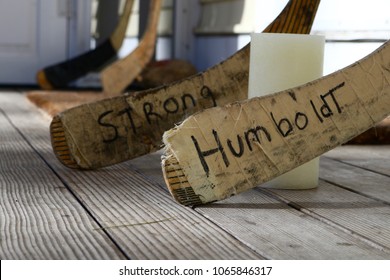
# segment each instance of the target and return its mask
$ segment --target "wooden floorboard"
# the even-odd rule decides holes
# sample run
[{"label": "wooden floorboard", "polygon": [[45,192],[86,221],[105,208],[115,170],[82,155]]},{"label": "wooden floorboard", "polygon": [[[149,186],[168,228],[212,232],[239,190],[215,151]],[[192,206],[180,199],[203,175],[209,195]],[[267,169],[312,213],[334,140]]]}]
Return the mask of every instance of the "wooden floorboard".
[{"label": "wooden floorboard", "polygon": [[251,245],[256,250],[270,259],[390,259],[390,254],[382,249],[362,241],[355,236],[326,223],[309,214],[297,209],[278,199],[278,196],[269,196],[260,187],[231,198],[225,201],[197,208],[199,212],[208,217],[222,227],[231,232],[239,239]]},{"label": "wooden floorboard", "polygon": [[339,186],[368,197],[381,201],[390,205],[390,176],[385,175],[358,167],[356,165],[352,165],[325,157],[323,157],[320,163],[321,167],[320,172],[320,177],[328,182]]},{"label": "wooden floorboard", "polygon": [[329,158],[353,165],[358,166],[371,171],[385,175],[390,176],[390,145],[348,145],[339,147],[325,154],[324,156]]},{"label": "wooden floorboard", "polygon": [[[159,187],[150,183],[137,173],[130,169],[124,164],[120,164],[110,167],[94,171],[81,171],[66,168],[59,163],[52,152],[50,144],[47,125],[40,124],[43,118],[26,103],[23,96],[15,96],[12,103],[7,106],[10,117],[18,128],[32,144],[47,163],[67,185],[105,230],[116,242],[125,253],[128,258],[135,259],[260,259],[264,258],[225,231],[191,209],[172,202],[170,195]],[[29,129],[34,126],[34,130]],[[16,114],[11,112],[20,112]]]},{"label": "wooden floorboard", "polygon": [[362,241],[372,245],[388,253],[390,252],[390,228],[389,223],[390,209],[387,204],[361,195],[322,181],[317,189],[301,192],[285,190],[268,190],[272,193],[281,198],[289,204],[293,203],[295,207],[304,213],[312,216],[323,222],[354,236]]},{"label": "wooden floorboard", "polygon": [[113,166],[93,171],[82,171],[65,168],[55,157],[49,140],[49,127],[50,119],[36,109],[22,94],[0,93],[0,120],[1,182],[0,213],[1,252],[8,258],[79,258],[102,259],[123,257],[133,259],[390,259],[389,157],[386,147],[364,147],[360,149],[354,147],[344,146],[321,156],[320,184],[317,189],[301,191],[275,190],[258,187],[223,201],[194,208],[181,206],[172,199],[164,183],[161,168],[161,151]]},{"label": "wooden floorboard", "polygon": [[61,182],[32,148],[12,125],[3,109],[4,102],[0,102],[0,247],[0,259],[84,259],[105,258],[112,259],[125,258],[115,245],[103,232],[96,230],[99,226],[86,212]]}]

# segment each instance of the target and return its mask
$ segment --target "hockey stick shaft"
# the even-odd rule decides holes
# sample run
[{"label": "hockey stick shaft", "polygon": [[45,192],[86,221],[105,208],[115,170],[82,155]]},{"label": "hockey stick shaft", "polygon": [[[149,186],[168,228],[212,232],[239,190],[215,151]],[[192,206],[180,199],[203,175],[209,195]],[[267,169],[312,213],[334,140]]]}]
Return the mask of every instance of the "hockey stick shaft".
[{"label": "hockey stick shaft", "polygon": [[134,51],[133,51],[127,56],[115,62],[104,69],[101,73],[101,80],[103,85],[104,93],[108,96],[116,96],[123,92],[128,85],[139,75],[152,58],[155,51],[155,47],[157,36],[157,29],[161,7],[162,0],[152,0],[150,4],[147,27],[143,36],[139,44]]},{"label": "hockey stick shaft", "polygon": [[37,73],[37,81],[41,88],[46,89],[51,89],[66,88],[69,84],[71,82],[85,75],[90,72],[98,69],[104,66],[105,64],[116,56],[118,51],[122,44],[130,16],[134,0],[126,0],[124,8],[121,17],[116,28],[110,37],[94,49],[66,61],[44,68]]}]

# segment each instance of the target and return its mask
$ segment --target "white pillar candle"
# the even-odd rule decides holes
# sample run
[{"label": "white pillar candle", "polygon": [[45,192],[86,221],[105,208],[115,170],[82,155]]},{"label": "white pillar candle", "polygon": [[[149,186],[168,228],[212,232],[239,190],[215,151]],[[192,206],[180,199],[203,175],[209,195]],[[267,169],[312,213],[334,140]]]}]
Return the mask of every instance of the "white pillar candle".
[{"label": "white pillar candle", "polygon": [[[252,33],[251,38],[250,63],[249,84],[249,98],[270,94],[303,84],[319,78],[323,75],[323,66],[324,46],[325,40],[324,36],[288,34],[259,33]],[[319,175],[319,157],[264,184],[263,187],[285,189],[308,189],[317,187]]]}]

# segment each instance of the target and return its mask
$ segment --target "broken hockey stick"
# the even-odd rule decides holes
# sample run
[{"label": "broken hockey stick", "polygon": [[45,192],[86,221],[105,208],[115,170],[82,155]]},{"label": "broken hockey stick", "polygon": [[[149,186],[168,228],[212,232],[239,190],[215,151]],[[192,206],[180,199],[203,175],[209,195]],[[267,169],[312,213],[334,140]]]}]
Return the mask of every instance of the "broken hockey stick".
[{"label": "broken hockey stick", "polygon": [[115,62],[101,71],[101,79],[103,86],[104,93],[110,96],[116,96],[122,93],[130,84],[142,71],[151,60],[155,51],[155,47],[157,35],[157,28],[161,6],[161,0],[152,0],[150,4],[147,27],[139,44],[134,51],[133,51],[127,56]]},{"label": "broken hockey stick", "polygon": [[109,61],[114,58],[122,45],[125,35],[134,0],[126,0],[124,8],[117,26],[110,37],[97,47],[94,49],[69,60],[44,68],[37,73],[37,81],[40,87],[48,90],[62,88],[66,88],[69,83],[85,75],[89,72],[96,70],[104,66]]},{"label": "broken hockey stick", "polygon": [[[119,163],[158,150],[161,146],[163,133],[185,117],[203,109],[219,105],[220,106],[234,101],[247,99],[248,90],[249,51],[249,44],[226,60],[202,73],[195,75],[190,78],[162,87],[136,93],[129,96],[121,96],[103,100],[73,108],[56,115],[53,119],[50,128],[53,150],[59,160],[65,165],[72,168],[94,169]],[[276,32],[309,34],[320,0],[290,0],[279,16],[263,32]]]},{"label": "broken hockey stick", "polygon": [[164,133],[165,154],[162,161],[162,167],[166,183],[173,197],[180,203],[186,205],[202,204],[224,199],[259,185],[296,167],[353,138],[376,124],[390,114],[390,40],[375,52],[356,63],[332,74],[304,85],[261,98],[256,98],[210,109],[194,114],[177,127]]}]

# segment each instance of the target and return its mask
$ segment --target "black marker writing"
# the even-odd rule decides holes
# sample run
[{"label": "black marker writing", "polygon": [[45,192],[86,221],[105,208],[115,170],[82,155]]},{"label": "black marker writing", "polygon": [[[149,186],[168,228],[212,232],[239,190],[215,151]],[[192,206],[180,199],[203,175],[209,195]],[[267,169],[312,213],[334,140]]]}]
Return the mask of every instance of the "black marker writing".
[{"label": "black marker writing", "polygon": [[[261,140],[261,134],[260,136],[259,132],[263,132],[269,142],[271,141],[271,136],[267,129],[265,127],[261,126],[256,126],[258,127],[254,128],[248,130],[244,133],[247,145],[250,151],[252,151],[252,146],[251,141],[261,143],[260,138]],[[251,138],[250,137],[251,135],[255,137]]]},{"label": "black marker writing", "polygon": [[104,122],[103,119],[108,115],[112,113],[113,112],[112,110],[104,113],[99,116],[98,121],[99,125],[103,126],[104,127],[110,128],[114,132],[114,136],[113,136],[109,139],[103,139],[103,142],[106,143],[112,142],[116,140],[118,137],[118,130],[116,126],[112,124]]},{"label": "black marker writing", "polygon": [[[191,138],[193,142],[199,158],[203,168],[207,176],[209,175],[209,167],[207,163],[206,158],[219,152],[222,156],[223,162],[227,168],[230,164],[230,160],[229,162],[227,151],[230,151],[231,155],[235,157],[240,158],[244,154],[245,148],[244,143],[241,136],[237,134],[238,150],[235,148],[233,146],[232,140],[228,138],[226,142],[228,149],[225,149],[224,142],[225,141],[221,142],[220,138],[216,130],[212,130],[216,145],[216,148],[211,149],[203,151],[200,146],[198,141],[193,135]],[[256,142],[260,143],[260,131],[264,134],[270,143],[272,139],[271,136],[265,128],[261,126],[257,126],[256,128],[252,128],[248,130],[244,133],[248,149],[252,152],[252,142]],[[254,138],[250,138],[251,135]]]},{"label": "black marker writing", "polygon": [[[104,128],[103,138],[103,143],[112,143],[120,137],[128,137],[129,132],[135,135],[141,132],[144,128],[148,130],[145,126],[159,126],[159,120],[164,121],[169,116],[173,116],[179,121],[187,111],[199,106],[199,110],[205,108],[217,106],[216,100],[210,88],[204,85],[199,91],[197,96],[189,93],[185,93],[177,97],[172,96],[155,103],[145,101],[138,104],[143,113],[135,113],[134,108],[128,107],[118,111],[108,110],[99,115],[97,121],[98,125]],[[201,100],[209,100],[206,104],[199,105]],[[125,135],[119,135],[120,131],[125,133]],[[136,127],[136,123],[141,124]],[[119,129],[123,127],[125,129]],[[123,118],[125,116],[125,121]]]},{"label": "black marker writing", "polygon": [[[263,125],[258,125],[248,129],[241,134],[236,134],[235,139],[221,139],[216,129],[212,129],[212,133],[216,147],[204,151],[194,135],[190,136],[193,142],[198,156],[206,176],[209,176],[210,170],[209,166],[207,162],[210,161],[214,162],[218,159],[212,156],[221,155],[225,168],[230,165],[229,157],[241,158],[247,152],[251,152],[254,150],[253,143],[263,146],[268,143],[272,143],[273,136],[270,130]],[[273,111],[268,113],[274,125],[275,132],[285,138],[297,131],[304,131],[310,124],[309,115],[301,111],[297,110],[294,117],[277,116]],[[337,99],[335,94],[338,89],[344,87],[345,83],[343,82],[333,88],[326,93],[318,96],[321,103],[318,107],[313,100],[309,100],[310,106],[306,108],[312,108],[316,116],[321,123],[336,113],[342,113],[342,108]],[[298,102],[297,97],[293,91],[287,92],[294,102]]]},{"label": "black marker writing", "polygon": [[[331,117],[334,113],[332,109],[331,108],[331,103],[335,106],[338,113],[342,113],[342,109],[339,104],[335,96],[335,92],[339,89],[345,86],[345,82],[344,81],[327,92],[326,94],[320,95],[320,99],[322,103],[319,108],[318,110],[318,108],[312,100],[310,100],[310,104],[315,114],[320,122],[323,123],[325,119]],[[328,97],[331,97],[330,104],[327,100]]]},{"label": "black marker writing", "polygon": [[128,107],[129,108],[126,108],[118,113],[118,116],[122,116],[122,115],[126,114],[126,117],[127,115],[129,122],[130,120],[130,125],[133,132],[135,134],[137,133],[136,129],[132,115],[132,108]]},{"label": "black marker writing", "polygon": [[198,143],[198,142],[194,136],[190,136],[195,146],[200,160],[204,170],[207,176],[209,175],[209,168],[207,163],[205,159],[205,157],[212,155],[218,152],[222,153],[221,154],[226,167],[228,167],[230,163],[229,162],[226,155],[223,147],[220,141],[218,134],[214,129],[212,132],[214,136],[217,146],[216,148],[205,151],[202,151]]}]

